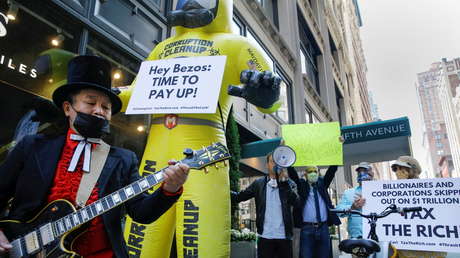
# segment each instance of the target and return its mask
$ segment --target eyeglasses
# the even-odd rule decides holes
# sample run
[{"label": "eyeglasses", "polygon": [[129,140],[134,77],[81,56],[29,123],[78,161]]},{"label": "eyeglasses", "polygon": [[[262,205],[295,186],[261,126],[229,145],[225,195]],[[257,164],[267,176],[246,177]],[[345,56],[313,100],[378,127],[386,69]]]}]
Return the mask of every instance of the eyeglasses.
[{"label": "eyeglasses", "polygon": [[318,173],[318,171],[316,170],[306,170],[307,175],[309,173]]}]

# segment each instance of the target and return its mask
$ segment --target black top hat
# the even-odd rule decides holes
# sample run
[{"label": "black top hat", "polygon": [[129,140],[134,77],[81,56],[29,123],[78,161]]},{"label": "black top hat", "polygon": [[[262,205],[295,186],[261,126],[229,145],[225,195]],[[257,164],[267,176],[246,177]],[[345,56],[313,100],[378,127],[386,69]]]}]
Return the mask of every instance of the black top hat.
[{"label": "black top hat", "polygon": [[70,60],[68,65],[67,84],[62,85],[53,92],[53,102],[60,108],[62,108],[62,104],[67,98],[69,93],[73,91],[89,88],[101,91],[107,95],[110,98],[112,106],[112,114],[116,114],[121,110],[122,104],[121,100],[115,93],[111,91],[111,64],[106,60],[97,56],[78,56]]}]

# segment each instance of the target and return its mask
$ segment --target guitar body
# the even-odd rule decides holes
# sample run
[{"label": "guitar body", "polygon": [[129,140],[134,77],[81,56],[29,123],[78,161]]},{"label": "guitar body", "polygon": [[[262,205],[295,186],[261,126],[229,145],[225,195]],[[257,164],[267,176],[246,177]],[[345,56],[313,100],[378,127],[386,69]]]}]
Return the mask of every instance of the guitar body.
[{"label": "guitar body", "polygon": [[[0,226],[5,234],[9,241],[11,241],[24,236],[32,231],[37,229],[46,224],[63,217],[68,214],[72,213],[76,210],[72,204],[66,200],[57,200],[50,203],[45,207],[32,219],[26,222],[23,222],[11,220],[0,221]],[[76,237],[81,233],[79,229],[75,229],[57,238],[45,246],[35,254],[22,256],[7,255],[4,257],[45,257],[49,258],[74,257],[79,257],[79,255],[71,250],[71,246],[74,239]],[[25,243],[22,243],[24,250],[27,250]]]}]

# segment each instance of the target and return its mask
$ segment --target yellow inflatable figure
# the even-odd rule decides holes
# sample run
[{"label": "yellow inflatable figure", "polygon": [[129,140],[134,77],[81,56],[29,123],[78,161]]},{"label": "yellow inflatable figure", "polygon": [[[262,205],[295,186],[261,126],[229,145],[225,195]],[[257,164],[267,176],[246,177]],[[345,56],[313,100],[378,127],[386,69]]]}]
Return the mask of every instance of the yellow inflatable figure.
[{"label": "yellow inflatable figure", "polygon": [[[231,105],[231,98],[229,94],[244,98],[258,106],[262,112],[271,113],[278,108],[280,78],[270,73],[268,63],[262,56],[260,50],[245,38],[231,33],[233,4],[231,0],[179,0],[176,8],[168,18],[170,25],[176,27],[176,35],[158,44],[146,60],[154,60],[198,56],[210,56],[225,55],[227,59],[216,112],[212,114],[173,114],[152,116],[152,123],[140,169],[140,174],[153,173],[159,168],[166,166],[169,159],[181,159],[184,148],[200,148],[214,142],[225,143],[225,128]],[[176,205],[152,225],[137,224],[128,218],[125,229],[125,237],[131,257],[140,257],[169,258],[173,238],[175,233],[177,248],[177,257],[229,257],[230,241],[230,204],[228,167],[221,166],[209,168],[207,175],[201,171],[192,171],[184,187],[184,192]],[[132,88],[120,94],[126,108]],[[240,81],[245,85],[241,88],[228,85],[239,85]]]}]

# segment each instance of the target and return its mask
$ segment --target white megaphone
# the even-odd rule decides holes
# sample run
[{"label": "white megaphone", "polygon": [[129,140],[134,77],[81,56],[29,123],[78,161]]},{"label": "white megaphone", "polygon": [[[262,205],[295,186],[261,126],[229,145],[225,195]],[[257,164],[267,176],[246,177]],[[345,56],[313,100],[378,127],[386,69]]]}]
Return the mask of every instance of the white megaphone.
[{"label": "white megaphone", "polygon": [[273,152],[272,156],[274,163],[278,166],[276,167],[286,168],[291,166],[295,163],[296,159],[296,154],[294,150],[288,146],[281,145],[276,148]]}]

